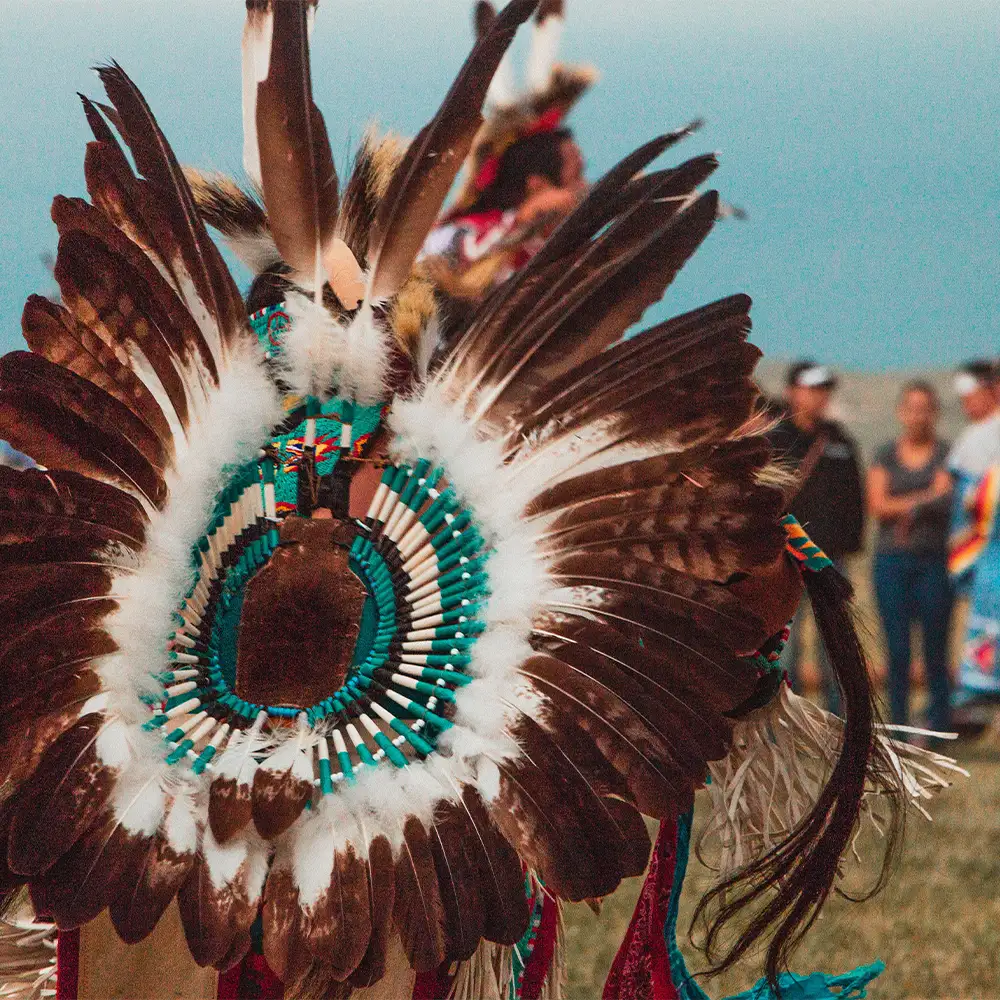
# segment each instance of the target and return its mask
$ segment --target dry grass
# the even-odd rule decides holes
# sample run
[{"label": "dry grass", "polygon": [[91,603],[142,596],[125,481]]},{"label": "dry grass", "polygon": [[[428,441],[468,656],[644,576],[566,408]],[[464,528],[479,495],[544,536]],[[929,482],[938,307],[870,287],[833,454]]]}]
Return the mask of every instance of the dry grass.
[{"label": "dry grass", "polygon": [[[793,968],[803,973],[818,970],[838,973],[880,957],[888,967],[869,994],[875,1000],[990,1000],[1000,997],[1000,747],[995,737],[958,753],[973,777],[955,786],[933,804],[933,824],[914,816],[908,823],[902,859],[884,893],[863,904],[833,898],[794,959]],[[633,879],[607,900],[599,917],[582,904],[568,908],[569,1000],[592,1000],[600,997],[605,977],[631,916],[641,880]],[[746,965],[702,984],[711,997],[727,996],[751,986],[759,974],[759,966]],[[680,928],[686,933],[694,902],[709,880],[709,873],[692,858],[682,902]],[[682,946],[692,971],[705,966],[698,953],[682,937]]]}]

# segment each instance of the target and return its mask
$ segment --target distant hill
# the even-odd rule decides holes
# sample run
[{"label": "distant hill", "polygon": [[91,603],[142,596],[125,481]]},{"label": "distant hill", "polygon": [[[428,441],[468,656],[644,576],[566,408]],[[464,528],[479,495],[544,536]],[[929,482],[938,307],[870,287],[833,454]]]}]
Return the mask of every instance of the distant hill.
[{"label": "distant hill", "polygon": [[[952,388],[953,373],[947,369],[923,369],[903,372],[875,373],[836,371],[840,380],[833,406],[836,412],[831,415],[842,422],[857,439],[867,459],[880,444],[894,436],[898,429],[895,418],[895,406],[900,387],[909,379],[918,378],[933,384],[941,399],[942,411],[939,432],[947,440],[953,440],[963,425],[962,410]],[[788,362],[764,358],[756,370],[757,382],[767,394],[780,398],[784,384],[784,377]]]}]

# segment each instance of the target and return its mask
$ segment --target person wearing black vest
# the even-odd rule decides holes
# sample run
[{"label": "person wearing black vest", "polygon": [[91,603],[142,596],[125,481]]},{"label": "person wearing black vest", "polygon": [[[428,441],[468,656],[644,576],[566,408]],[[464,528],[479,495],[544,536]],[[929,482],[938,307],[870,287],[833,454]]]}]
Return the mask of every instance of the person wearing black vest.
[{"label": "person wearing black vest", "polygon": [[[837,381],[829,368],[811,361],[800,361],[790,366],[786,377],[785,398],[786,412],[769,435],[777,460],[798,474],[799,480],[787,507],[814,540],[843,572],[845,558],[860,551],[864,542],[865,506],[862,468],[856,443],[840,424],[827,418],[826,414]],[[793,688],[799,685],[798,671],[801,648],[802,610],[796,616],[782,662]],[[818,642],[818,657],[827,707],[836,714],[840,707],[840,693],[832,674],[825,648]]]}]

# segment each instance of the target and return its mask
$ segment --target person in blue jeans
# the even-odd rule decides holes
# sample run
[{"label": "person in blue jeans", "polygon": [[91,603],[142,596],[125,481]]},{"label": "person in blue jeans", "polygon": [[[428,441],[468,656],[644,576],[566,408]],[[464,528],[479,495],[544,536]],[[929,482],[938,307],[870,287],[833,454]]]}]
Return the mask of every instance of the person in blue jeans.
[{"label": "person in blue jeans", "polygon": [[888,680],[891,722],[903,725],[909,724],[911,645],[911,623],[916,619],[921,625],[929,699],[928,722],[931,728],[943,731],[949,727],[948,635],[952,596],[947,570],[947,542],[952,484],[946,465],[949,446],[935,435],[940,403],[934,390],[928,383],[913,381],[903,386],[896,410],[902,434],[877,450],[868,478],[868,509],[878,523],[873,570],[875,594],[887,642],[889,658]]}]

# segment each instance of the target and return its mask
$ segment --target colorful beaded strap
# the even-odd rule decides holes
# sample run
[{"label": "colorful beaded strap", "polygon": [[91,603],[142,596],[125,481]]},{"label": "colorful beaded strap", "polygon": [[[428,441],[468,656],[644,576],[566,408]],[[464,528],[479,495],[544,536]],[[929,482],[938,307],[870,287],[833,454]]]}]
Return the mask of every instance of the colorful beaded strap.
[{"label": "colorful beaded strap", "polygon": [[834,565],[831,559],[813,542],[794,516],[790,514],[782,518],[781,522],[786,532],[786,550],[801,564],[803,568],[812,572],[819,572]]}]

